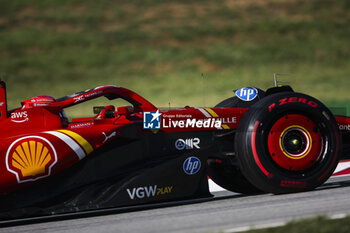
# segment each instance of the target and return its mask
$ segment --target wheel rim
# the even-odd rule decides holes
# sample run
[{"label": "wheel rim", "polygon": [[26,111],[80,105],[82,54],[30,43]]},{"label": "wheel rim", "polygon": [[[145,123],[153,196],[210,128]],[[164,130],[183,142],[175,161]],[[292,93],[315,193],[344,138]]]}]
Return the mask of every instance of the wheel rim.
[{"label": "wheel rim", "polygon": [[311,149],[311,142],[310,144],[311,137],[309,132],[305,128],[298,125],[292,125],[284,130],[281,134],[282,135],[279,140],[280,148],[283,153],[288,157],[292,159],[300,159],[304,157],[308,154]]},{"label": "wheel rim", "polygon": [[268,135],[268,150],[273,161],[280,167],[286,170],[293,171],[301,171],[306,170],[311,167],[320,159],[323,149],[323,139],[320,131],[315,122],[306,116],[299,114],[289,114],[278,119],[271,128]]}]

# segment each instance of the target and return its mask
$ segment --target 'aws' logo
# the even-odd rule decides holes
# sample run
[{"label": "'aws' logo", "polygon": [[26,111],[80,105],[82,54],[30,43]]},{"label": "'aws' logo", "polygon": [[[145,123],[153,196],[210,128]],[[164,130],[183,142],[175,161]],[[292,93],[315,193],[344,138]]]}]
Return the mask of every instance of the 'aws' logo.
[{"label": "'aws' logo", "polygon": [[11,115],[11,121],[15,122],[16,123],[21,123],[29,120],[28,116],[27,111],[22,111],[18,112],[13,112]]}]

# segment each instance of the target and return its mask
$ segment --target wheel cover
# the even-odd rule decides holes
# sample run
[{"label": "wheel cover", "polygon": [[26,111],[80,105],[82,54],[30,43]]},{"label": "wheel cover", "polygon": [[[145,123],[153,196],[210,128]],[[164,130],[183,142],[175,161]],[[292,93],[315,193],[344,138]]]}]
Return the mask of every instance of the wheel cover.
[{"label": "wheel cover", "polygon": [[278,119],[271,128],[268,135],[268,149],[271,157],[278,166],[286,170],[293,171],[302,171],[307,169],[314,165],[320,158],[323,150],[323,138],[321,133],[315,122],[306,116],[299,114],[289,114]]}]

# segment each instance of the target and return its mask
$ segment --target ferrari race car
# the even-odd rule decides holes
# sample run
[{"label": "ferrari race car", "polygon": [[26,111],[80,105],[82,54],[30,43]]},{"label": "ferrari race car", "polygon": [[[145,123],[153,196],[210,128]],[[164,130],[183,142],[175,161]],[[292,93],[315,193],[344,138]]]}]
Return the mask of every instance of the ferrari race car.
[{"label": "ferrari race car", "polygon": [[[236,91],[234,96],[223,101],[213,108],[186,107],[174,109],[159,109],[138,94],[119,86],[102,86],[56,99],[50,96],[39,96],[21,102],[21,106],[11,110],[7,109],[5,82],[0,81],[0,219],[4,220],[122,207],[207,197],[211,196],[208,187],[208,176],[225,189],[244,194],[267,192],[278,194],[311,190],[323,184],[332,174],[340,159],[349,155],[349,141],[350,119],[342,116],[335,117],[327,107],[313,97],[294,92],[290,86],[274,87],[264,91],[257,88],[243,88]],[[112,101],[121,98],[129,103],[125,106],[106,105],[93,107],[94,116],[82,118],[67,118],[64,109],[102,96]]]}]

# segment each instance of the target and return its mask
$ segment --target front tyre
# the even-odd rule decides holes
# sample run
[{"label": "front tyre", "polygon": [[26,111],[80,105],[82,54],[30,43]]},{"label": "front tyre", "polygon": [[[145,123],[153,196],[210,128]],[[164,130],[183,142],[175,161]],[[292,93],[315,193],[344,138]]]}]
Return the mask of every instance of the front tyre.
[{"label": "front tyre", "polygon": [[240,122],[235,139],[235,146],[240,168],[246,178],[255,186],[264,191],[274,193],[285,193],[311,190],[321,185],[330,177],[337,165],[340,153],[340,135],[338,130],[337,123],[332,114],[321,102],[309,96],[298,93],[277,93],[263,99],[252,106],[245,114]]}]

